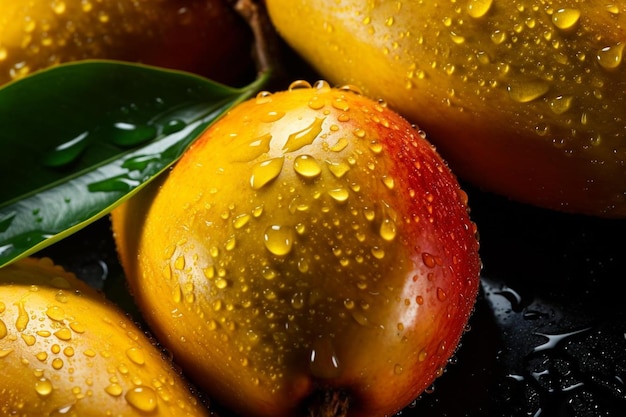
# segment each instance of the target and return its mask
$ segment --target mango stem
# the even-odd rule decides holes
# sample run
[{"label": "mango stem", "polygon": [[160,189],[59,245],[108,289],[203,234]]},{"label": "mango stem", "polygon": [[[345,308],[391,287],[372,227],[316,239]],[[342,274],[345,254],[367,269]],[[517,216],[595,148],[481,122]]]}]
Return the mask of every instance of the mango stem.
[{"label": "mango stem", "polygon": [[281,70],[279,39],[271,22],[268,14],[263,2],[256,2],[252,0],[235,0],[233,7],[236,12],[246,21],[252,32],[254,39],[254,47],[253,52],[258,73],[277,72]]},{"label": "mango stem", "polygon": [[308,412],[307,417],[345,417],[347,416],[351,398],[347,392],[335,389],[324,389],[315,392],[310,399],[310,402],[307,409]]}]

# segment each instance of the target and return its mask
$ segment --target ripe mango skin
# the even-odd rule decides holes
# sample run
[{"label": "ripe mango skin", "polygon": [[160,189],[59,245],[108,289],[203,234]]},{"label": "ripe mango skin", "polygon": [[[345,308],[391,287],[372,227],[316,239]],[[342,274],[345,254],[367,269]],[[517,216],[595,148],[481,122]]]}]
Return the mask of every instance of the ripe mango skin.
[{"label": "ripe mango skin", "polygon": [[424,129],[458,176],[484,189],[530,204],[556,210],[606,217],[626,218],[626,62],[622,59],[626,22],[626,4],[622,2],[512,0],[505,2],[490,0],[438,1],[266,0],[269,15],[280,35],[325,78],[334,83],[358,85],[367,95],[386,100],[390,106]]},{"label": "ripe mango skin", "polygon": [[241,415],[283,417],[305,415],[304,406],[317,389],[344,390],[352,397],[348,417],[389,416],[410,403],[440,375],[464,331],[477,294],[480,264],[475,226],[468,217],[467,196],[438,154],[407,121],[375,101],[349,91],[332,89],[324,82],[312,87],[265,94],[239,105],[210,127],[189,149],[161,183],[153,183],[111,213],[114,236],[131,291],[155,335],[177,357],[182,368],[214,399]]},{"label": "ripe mango skin", "polygon": [[209,416],[209,410],[192,392],[178,370],[129,317],[101,294],[69,272],[56,265],[48,258],[24,258],[0,269],[0,364],[2,371],[0,382],[0,416],[149,416],[194,417]]},{"label": "ripe mango skin", "polygon": [[168,68],[193,72],[224,83],[240,83],[248,76],[253,64],[250,52],[252,37],[249,28],[225,0],[40,0],[18,1],[0,1],[0,84],[20,78],[33,72],[59,63],[88,59],[110,59],[136,62]]}]

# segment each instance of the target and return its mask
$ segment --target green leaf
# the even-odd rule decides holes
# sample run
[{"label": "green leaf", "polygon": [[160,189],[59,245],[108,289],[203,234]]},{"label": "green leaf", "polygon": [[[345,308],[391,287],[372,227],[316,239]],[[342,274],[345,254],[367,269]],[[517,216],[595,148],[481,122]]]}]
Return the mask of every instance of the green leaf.
[{"label": "green leaf", "polygon": [[174,163],[205,128],[236,104],[252,96],[267,81],[268,75],[263,75],[249,85],[239,89],[231,88],[191,74],[140,65],[109,61],[82,61],[53,67],[0,88],[0,255],[0,267],[33,253],[78,230],[106,214],[119,203],[132,195]]}]

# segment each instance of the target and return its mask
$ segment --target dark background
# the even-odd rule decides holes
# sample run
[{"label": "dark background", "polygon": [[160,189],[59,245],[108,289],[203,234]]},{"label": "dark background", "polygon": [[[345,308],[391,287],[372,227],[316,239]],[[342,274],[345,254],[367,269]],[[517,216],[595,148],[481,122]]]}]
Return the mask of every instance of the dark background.
[{"label": "dark background", "polygon": [[[479,229],[483,264],[481,292],[468,330],[445,372],[426,393],[399,414],[404,417],[545,416],[581,417],[626,416],[626,297],[623,287],[626,276],[626,220],[613,220],[559,213],[516,203],[464,185],[470,197],[471,214]],[[107,217],[37,254],[49,256],[107,294],[140,322],[140,318],[127,291],[122,270],[117,259]]]}]

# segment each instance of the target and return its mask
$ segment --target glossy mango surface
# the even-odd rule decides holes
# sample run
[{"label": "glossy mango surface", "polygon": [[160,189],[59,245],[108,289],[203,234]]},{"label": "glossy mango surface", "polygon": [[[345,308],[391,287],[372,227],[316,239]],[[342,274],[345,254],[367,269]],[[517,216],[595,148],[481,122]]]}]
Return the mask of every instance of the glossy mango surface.
[{"label": "glossy mango surface", "polygon": [[467,197],[446,165],[420,131],[380,103],[349,89],[332,88],[324,81],[312,85],[299,80],[287,91],[262,94],[236,107],[207,130],[163,179],[112,212],[113,232],[131,291],[158,339],[178,357],[182,368],[216,400],[242,416],[304,416],[315,399],[347,396],[349,417],[390,415],[410,403],[442,373],[462,334],[476,299],[480,264],[475,226],[469,218]]},{"label": "glossy mango surface", "polygon": [[20,78],[33,72],[60,63],[88,59],[116,59],[194,72],[222,82],[240,82],[252,63],[250,53],[251,34],[247,26],[226,0],[7,0],[0,2],[0,84]]},{"label": "glossy mango surface", "polygon": [[53,264],[49,258],[26,258],[0,269],[0,366],[2,370],[0,381],[0,416],[130,416],[209,416],[208,408],[193,393],[174,365],[143,331],[122,311],[74,275]]},{"label": "glossy mango surface", "polygon": [[624,57],[626,18],[626,4],[623,0],[603,2],[588,0],[432,0],[404,1],[266,0],[272,22],[284,39],[330,82],[356,84],[368,95],[386,100],[390,106],[424,129],[456,174],[482,188],[524,202],[551,209],[609,217],[626,217],[626,64]]}]

